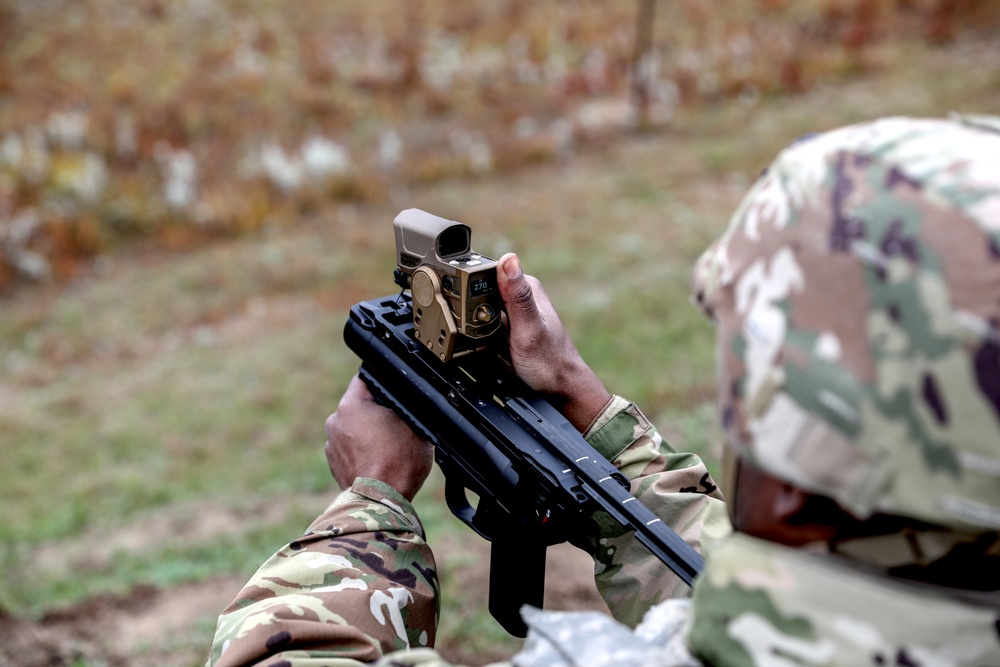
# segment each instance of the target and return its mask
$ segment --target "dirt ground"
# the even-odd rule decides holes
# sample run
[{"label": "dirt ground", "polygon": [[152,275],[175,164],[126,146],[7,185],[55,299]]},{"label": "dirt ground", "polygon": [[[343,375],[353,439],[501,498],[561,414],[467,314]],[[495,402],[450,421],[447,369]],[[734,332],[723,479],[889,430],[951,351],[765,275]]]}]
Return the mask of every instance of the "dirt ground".
[{"label": "dirt ground", "polygon": [[[167,589],[141,585],[124,595],[102,595],[48,614],[36,622],[17,619],[5,614],[0,615],[0,665],[15,667],[51,667],[77,665],[105,665],[109,667],[129,667],[154,664],[164,667],[179,667],[198,664],[209,648],[192,644],[186,637],[200,624],[212,623],[219,612],[228,605],[244,583],[242,579],[225,577]],[[591,557],[567,544],[550,548],[547,566],[545,604],[547,608],[608,610],[593,584]],[[489,544],[479,539],[467,541],[466,548],[474,552],[482,566],[466,569],[461,573],[462,587],[472,599],[486,599],[489,579]],[[462,646],[445,644],[438,647],[449,659],[458,663],[474,664],[505,657],[501,655],[468,654]]]},{"label": "dirt ground", "polygon": [[180,636],[207,615],[223,609],[244,583],[234,578],[224,578],[169,589],[141,586],[122,596],[102,595],[46,615],[36,623],[6,617],[0,618],[0,655],[19,667],[43,667],[82,664],[104,664],[110,667],[145,664],[190,664],[188,660],[167,663],[159,662],[168,652],[173,660],[177,653],[169,650],[170,638]]}]

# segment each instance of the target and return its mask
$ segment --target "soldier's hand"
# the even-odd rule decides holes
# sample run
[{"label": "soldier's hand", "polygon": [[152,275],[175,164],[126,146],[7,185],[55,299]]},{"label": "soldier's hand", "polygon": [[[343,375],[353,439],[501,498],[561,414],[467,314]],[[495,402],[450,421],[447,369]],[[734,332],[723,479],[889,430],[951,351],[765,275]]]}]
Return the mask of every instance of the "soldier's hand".
[{"label": "soldier's hand", "polygon": [[539,281],[533,277],[523,273],[517,256],[509,253],[500,258],[497,268],[499,290],[507,312],[511,356],[515,371],[533,389],[553,396],[555,404],[575,427],[582,432],[586,429],[611,398],[601,381],[583,360],[561,322]]},{"label": "soldier's hand", "polygon": [[433,447],[419,437],[390,409],[377,404],[363,381],[355,375],[344,394],[335,412],[328,417],[325,424],[327,438],[325,453],[332,474],[342,489],[348,489],[359,476],[385,481],[410,501],[423,484],[433,465]]}]

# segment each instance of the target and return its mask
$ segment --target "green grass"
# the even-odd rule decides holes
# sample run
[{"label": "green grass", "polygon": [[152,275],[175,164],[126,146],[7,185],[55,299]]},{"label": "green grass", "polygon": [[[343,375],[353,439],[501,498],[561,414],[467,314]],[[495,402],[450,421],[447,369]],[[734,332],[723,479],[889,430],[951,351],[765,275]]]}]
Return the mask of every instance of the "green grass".
[{"label": "green grass", "polygon": [[[341,325],[332,318],[316,323],[304,340],[302,327],[280,332],[262,349],[263,341],[204,347],[192,342],[180,353],[143,359],[111,373],[103,368],[81,369],[44,386],[31,388],[19,398],[18,410],[4,416],[5,432],[13,443],[0,492],[0,536],[16,540],[46,540],[74,534],[94,524],[107,524],[130,518],[137,512],[188,498],[289,492],[299,489],[314,490],[330,481],[310,472],[323,462],[319,449],[298,444],[323,442],[322,421],[331,396],[337,395],[354,360],[341,348],[314,355],[305,353],[318,339],[337,337]],[[59,480],[43,494],[30,493],[40,479]],[[309,367],[307,374],[293,371]]]},{"label": "green grass", "polygon": [[166,540],[157,548],[139,552],[124,550],[114,552],[108,561],[98,566],[85,567],[70,574],[43,572],[35,574],[29,579],[9,581],[6,593],[8,598],[29,614],[38,615],[52,608],[76,603],[98,594],[123,595],[138,585],[149,585],[166,588],[241,571],[252,572],[269,556],[289,541],[295,525],[308,526],[312,519],[308,512],[300,508],[287,519],[277,523],[252,526],[223,540],[206,540],[195,544],[178,545]]}]

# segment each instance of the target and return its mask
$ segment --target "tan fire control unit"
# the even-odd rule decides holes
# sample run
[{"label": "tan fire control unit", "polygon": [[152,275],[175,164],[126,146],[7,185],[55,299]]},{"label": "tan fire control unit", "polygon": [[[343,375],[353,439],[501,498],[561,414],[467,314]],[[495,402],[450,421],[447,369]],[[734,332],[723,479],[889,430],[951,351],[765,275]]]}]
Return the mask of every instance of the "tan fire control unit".
[{"label": "tan fire control unit", "polygon": [[439,217],[418,209],[408,209],[401,212],[394,221],[397,256],[396,283],[411,290],[415,337],[443,361],[484,348],[490,336],[499,331],[501,302],[497,289],[496,260],[474,252],[471,247],[471,229],[467,225]]}]

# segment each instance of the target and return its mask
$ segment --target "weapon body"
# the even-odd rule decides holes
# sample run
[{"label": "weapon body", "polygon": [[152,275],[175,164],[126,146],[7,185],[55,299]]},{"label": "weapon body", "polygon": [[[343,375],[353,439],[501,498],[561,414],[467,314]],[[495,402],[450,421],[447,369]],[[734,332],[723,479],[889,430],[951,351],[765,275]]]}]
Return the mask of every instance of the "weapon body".
[{"label": "weapon body", "polygon": [[[421,302],[444,306],[431,296],[399,294],[354,305],[344,331],[346,344],[362,359],[360,374],[378,401],[392,408],[409,426],[435,446],[435,459],[445,476],[445,499],[451,511],[476,532],[492,542],[489,611],[510,634],[523,638],[527,630],[518,612],[523,603],[542,607],[546,547],[566,541],[590,552],[586,536],[597,534],[592,515],[601,511],[612,517],[689,585],[702,567],[702,557],[630,493],[628,480],[593,448],[559,412],[518,378],[496,350],[506,345],[501,330],[490,334],[492,345],[477,339],[471,350],[443,361],[455,346],[440,344],[448,330],[435,342],[419,336]],[[430,215],[410,209],[397,218],[397,247],[400,239],[399,222]],[[415,272],[401,269],[396,271],[396,281],[406,287]],[[491,274],[495,293],[495,262],[483,257]],[[483,303],[462,311],[474,314],[468,326],[478,327],[474,313]],[[499,320],[499,307],[490,304],[490,322]],[[478,296],[499,297],[478,285]],[[479,496],[474,508],[466,492]],[[435,218],[443,224],[460,224]]]}]

